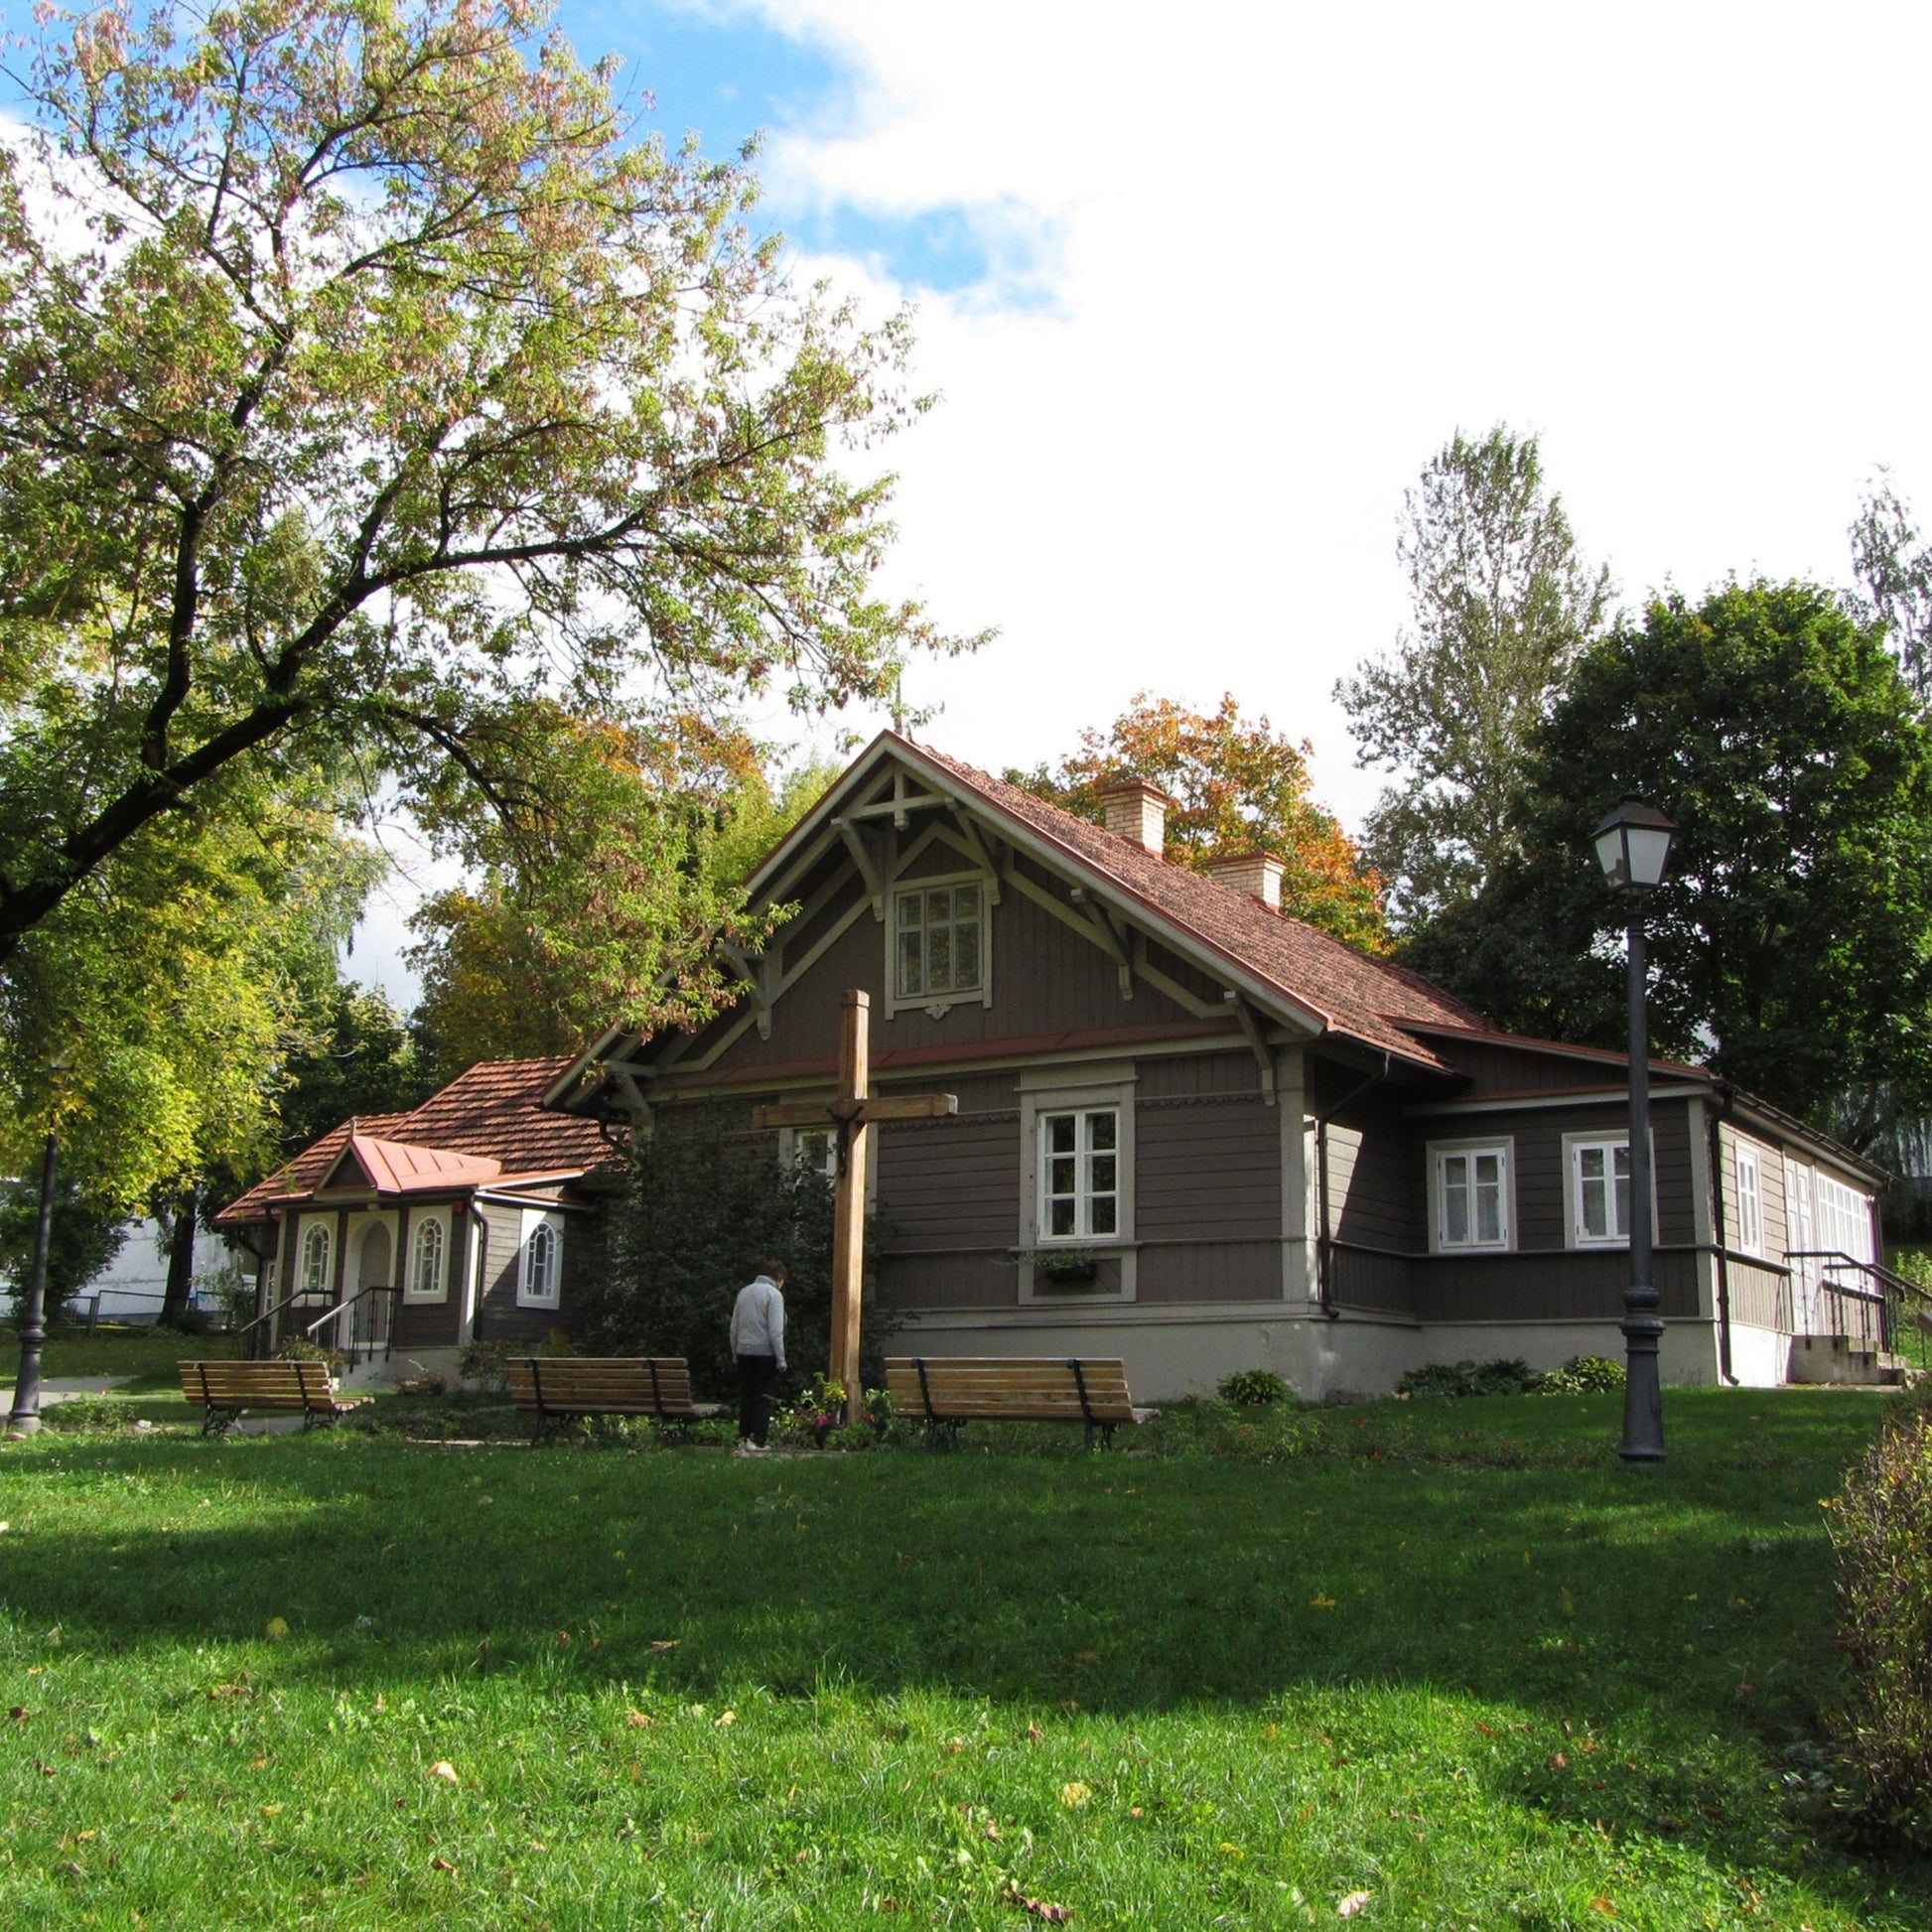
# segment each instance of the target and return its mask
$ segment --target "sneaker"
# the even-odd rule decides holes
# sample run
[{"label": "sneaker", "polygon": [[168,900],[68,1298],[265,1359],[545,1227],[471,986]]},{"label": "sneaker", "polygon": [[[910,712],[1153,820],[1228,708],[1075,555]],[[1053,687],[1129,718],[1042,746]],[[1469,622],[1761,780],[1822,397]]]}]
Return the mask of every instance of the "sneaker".
[{"label": "sneaker", "polygon": [[739,1442],[735,1453],[741,1456],[753,1456],[770,1453],[768,1448],[747,1439]]}]

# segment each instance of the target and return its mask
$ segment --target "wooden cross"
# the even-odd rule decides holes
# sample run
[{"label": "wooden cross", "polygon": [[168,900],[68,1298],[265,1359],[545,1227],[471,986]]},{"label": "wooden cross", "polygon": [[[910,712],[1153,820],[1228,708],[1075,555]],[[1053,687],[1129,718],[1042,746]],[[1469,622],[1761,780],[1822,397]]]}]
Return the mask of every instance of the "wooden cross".
[{"label": "wooden cross", "polygon": [[945,1118],[958,1112],[955,1094],[873,1096],[869,1094],[869,994],[854,988],[843,997],[838,1091],[832,1102],[769,1105],[754,1108],[754,1128],[831,1128],[836,1135],[837,1167],[833,1247],[830,1375],[845,1386],[848,1422],[857,1421],[863,1400],[860,1366],[868,1128],[875,1121]]}]

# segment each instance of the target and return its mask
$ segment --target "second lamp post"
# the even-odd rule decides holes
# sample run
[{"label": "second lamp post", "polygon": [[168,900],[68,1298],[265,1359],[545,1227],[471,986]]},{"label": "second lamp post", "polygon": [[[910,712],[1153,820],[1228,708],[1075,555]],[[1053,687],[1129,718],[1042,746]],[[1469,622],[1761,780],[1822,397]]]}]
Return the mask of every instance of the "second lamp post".
[{"label": "second lamp post", "polygon": [[1652,1281],[1653,1257],[1648,1082],[1647,974],[1644,943],[1644,909],[1648,895],[1663,879],[1675,826],[1665,814],[1635,797],[1626,797],[1606,816],[1591,837],[1611,890],[1623,899],[1627,908],[1629,1060],[1628,1229],[1631,1277],[1625,1292],[1626,1388],[1621,1455],[1628,1461],[1657,1461],[1664,1457],[1659,1349],[1664,1329],[1660,1294]]}]

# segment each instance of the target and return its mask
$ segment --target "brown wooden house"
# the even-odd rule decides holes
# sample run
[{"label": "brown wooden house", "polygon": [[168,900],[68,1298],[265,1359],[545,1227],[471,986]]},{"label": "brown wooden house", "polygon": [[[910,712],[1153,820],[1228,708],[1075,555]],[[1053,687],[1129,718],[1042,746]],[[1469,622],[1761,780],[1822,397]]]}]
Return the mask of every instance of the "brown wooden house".
[{"label": "brown wooden house", "polygon": [[[757,899],[797,908],[760,957],[736,960],[743,997],[697,1033],[606,1036],[544,1083],[545,1104],[590,1115],[623,1113],[640,1132],[671,1108],[830,1096],[843,989],[870,991],[875,1091],[955,1091],[957,1117],[875,1129],[875,1191],[892,1235],[879,1260],[883,1295],[904,1317],[900,1341],[920,1353],[1118,1354],[1151,1399],[1205,1389],[1236,1367],[1273,1367],[1306,1396],[1384,1390],[1421,1363],[1510,1355],[1547,1367],[1583,1352],[1621,1356],[1620,1297],[1627,1275],[1625,1062],[1619,1054],[1503,1035],[1444,991],[1282,913],[1276,861],[1230,858],[1206,878],[1163,858],[1161,795],[1130,781],[1110,795],[1104,829],[891,732],[870,746],[750,882]],[[1875,1373],[1884,1345],[1874,1168],[1696,1067],[1654,1064],[1656,1248],[1667,1380],[1765,1382]],[[279,1279],[296,1282],[303,1230],[334,1187],[371,1213],[383,1190],[344,1153],[303,1201],[285,1200],[296,1242]],[[824,1159],[822,1139],[774,1136],[773,1160]]]},{"label": "brown wooden house", "polygon": [[620,1152],[600,1123],[547,1110],[538,1103],[570,1061],[554,1058],[480,1064],[410,1112],[346,1121],[223,1209],[215,1220],[256,1277],[256,1320],[248,1339],[263,1354],[299,1334],[341,1351],[365,1381],[425,1370],[453,1371],[470,1342],[535,1343],[567,1322],[575,1285],[600,1249],[602,1202],[591,1178]]}]

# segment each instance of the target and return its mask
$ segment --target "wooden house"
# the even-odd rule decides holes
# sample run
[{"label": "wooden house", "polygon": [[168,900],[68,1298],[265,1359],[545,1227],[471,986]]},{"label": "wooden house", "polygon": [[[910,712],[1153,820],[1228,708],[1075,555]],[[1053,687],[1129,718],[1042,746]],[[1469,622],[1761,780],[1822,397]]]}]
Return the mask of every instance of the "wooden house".
[{"label": "wooden house", "polygon": [[262,1354],[299,1335],[343,1353],[361,1380],[382,1381],[425,1370],[453,1373],[472,1341],[535,1344],[568,1322],[574,1287],[601,1248],[602,1197],[591,1179],[620,1156],[608,1129],[595,1120],[560,1114],[538,1104],[570,1061],[555,1058],[478,1064],[411,1112],[346,1121],[221,1210],[215,1220],[256,1280],[256,1317],[248,1340]]},{"label": "wooden house", "polygon": [[[956,1092],[957,1116],[875,1129],[873,1182],[891,1236],[878,1260],[883,1296],[903,1317],[900,1345],[923,1354],[1117,1354],[1152,1399],[1207,1389],[1237,1367],[1272,1367],[1306,1396],[1388,1390],[1405,1370],[1429,1362],[1517,1355],[1542,1368],[1586,1352],[1620,1357],[1627,1215],[1626,1064],[1619,1054],[1502,1034],[1443,990],[1283,914],[1277,861],[1229,857],[1207,878],[1164,858],[1162,796],[1131,780],[1107,796],[1104,829],[891,732],[869,747],[751,880],[758,901],[796,907],[760,957],[735,960],[743,997],[697,1033],[604,1036],[545,1084],[546,1105],[649,1128],[670,1109],[803,1100],[831,1094],[842,991],[871,993],[873,1090]],[[1763,1383],[1876,1373],[1884,1342],[1875,1198],[1882,1175],[1866,1163],[1694,1066],[1654,1063],[1656,1261],[1667,1381]],[[300,1209],[295,1242],[332,1187],[376,1212],[380,1182],[343,1162]],[[823,1137],[775,1135],[773,1160],[825,1159]]]}]

